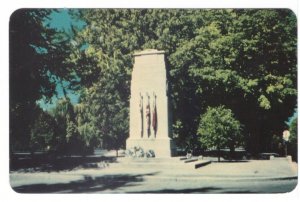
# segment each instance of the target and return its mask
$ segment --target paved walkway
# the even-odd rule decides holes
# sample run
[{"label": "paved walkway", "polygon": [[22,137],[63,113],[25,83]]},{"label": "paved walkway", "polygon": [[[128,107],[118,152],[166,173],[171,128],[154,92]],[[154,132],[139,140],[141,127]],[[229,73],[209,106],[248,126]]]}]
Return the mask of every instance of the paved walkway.
[{"label": "paved walkway", "polygon": [[[169,193],[190,193],[194,192],[199,193],[206,192],[221,193],[235,192],[283,192],[290,191],[296,186],[297,180],[297,169],[294,167],[298,165],[290,162],[284,158],[277,158],[273,160],[253,160],[242,162],[214,162],[198,169],[194,169],[194,164],[199,162],[185,163],[178,158],[164,159],[135,159],[119,158],[116,163],[112,163],[107,167],[103,168],[85,169],[77,169],[69,171],[51,172],[35,172],[31,173],[13,172],[10,175],[11,186],[18,192],[96,192],[122,193],[124,192]],[[280,184],[275,182],[280,180]]]}]

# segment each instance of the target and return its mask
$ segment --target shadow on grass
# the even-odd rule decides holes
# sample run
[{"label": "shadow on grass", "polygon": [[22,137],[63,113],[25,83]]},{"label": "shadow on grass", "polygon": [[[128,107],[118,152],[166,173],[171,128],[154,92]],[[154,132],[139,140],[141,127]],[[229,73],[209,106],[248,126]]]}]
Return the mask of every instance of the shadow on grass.
[{"label": "shadow on grass", "polygon": [[[140,182],[144,181],[142,176],[150,175],[154,175],[157,173],[150,173],[143,175],[112,175],[101,177],[97,177],[93,179],[91,176],[84,176],[84,180],[73,181],[69,183],[45,184],[39,184],[18,186],[13,188],[16,192],[21,193],[89,193],[105,191],[112,191],[122,187],[138,186]],[[200,188],[178,189],[147,190],[145,191],[122,192],[124,193],[137,194],[151,193],[172,194],[179,194],[186,193],[184,194],[193,193],[217,193],[221,194],[226,193],[255,193],[255,192],[239,190],[235,191],[230,190],[227,191],[221,188],[215,187],[204,187]]]},{"label": "shadow on grass", "polygon": [[250,161],[246,160],[222,160],[219,162],[216,160],[211,161],[214,163],[247,163]]},{"label": "shadow on grass", "polygon": [[171,194],[194,193],[217,193],[221,194],[226,193],[255,193],[255,192],[239,190],[235,191],[228,191],[221,189],[223,188],[213,187],[203,187],[201,188],[180,189],[172,189],[154,190],[138,192],[129,192],[132,193],[137,193],[135,194],[144,193],[163,193]]},{"label": "shadow on grass", "polygon": [[225,191],[221,193],[228,194],[247,194],[248,193],[253,194],[257,193],[256,194],[261,193],[259,192],[246,191],[242,190],[241,191],[240,190],[236,191]]},{"label": "shadow on grass", "polygon": [[211,187],[202,187],[204,188],[200,188],[184,189],[169,189],[157,190],[153,190],[137,192],[129,192],[132,193],[137,193],[135,194],[144,193],[164,193],[168,194],[179,193],[204,193],[217,191],[222,189],[221,188]]},{"label": "shadow on grass", "polygon": [[10,160],[10,171],[31,172],[38,172],[36,171],[43,172],[59,171],[68,170],[72,170],[76,168],[95,168],[104,167],[108,164],[116,161],[116,157],[92,156],[85,157],[81,156],[68,156],[54,157],[47,155],[36,155],[32,157],[28,155],[29,156],[23,156],[18,158],[14,158]]},{"label": "shadow on grass", "polygon": [[111,191],[121,187],[130,186],[137,186],[140,182],[144,181],[142,176],[148,176],[155,175],[157,174],[157,172],[139,175],[108,175],[94,178],[85,174],[83,180],[73,181],[67,183],[45,184],[40,184],[24,185],[12,188],[19,193],[58,193],[56,192],[65,193],[82,193],[99,192],[107,190]]}]

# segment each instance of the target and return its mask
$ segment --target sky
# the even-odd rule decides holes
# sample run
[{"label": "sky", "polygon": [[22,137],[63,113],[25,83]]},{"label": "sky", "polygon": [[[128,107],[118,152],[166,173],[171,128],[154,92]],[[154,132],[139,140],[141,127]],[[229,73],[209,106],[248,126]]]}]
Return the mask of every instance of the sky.
[{"label": "sky", "polygon": [[[57,12],[55,11],[50,14],[50,18],[49,20],[45,20],[44,24],[49,24],[50,27],[53,28],[60,30],[69,32],[71,29],[71,25],[75,26],[78,28],[82,29],[86,24],[84,21],[80,20],[74,19],[69,15],[68,10],[70,9],[57,9]],[[75,11],[77,10],[73,9],[71,10]]]},{"label": "sky", "polygon": [[298,114],[298,111],[296,107],[294,114],[290,117],[289,117],[287,122],[286,122],[289,126],[291,124],[293,120],[297,118]]},{"label": "sky", "polygon": [[[45,20],[44,25],[46,25],[50,27],[50,28],[54,28],[63,31],[70,33],[71,31],[71,25],[75,26],[78,28],[82,28],[86,25],[84,21],[78,21],[72,18],[68,13],[68,9],[58,9],[57,12],[52,12],[49,20]],[[40,106],[42,108],[45,110],[49,110],[55,107],[56,103],[58,99],[63,97],[63,89],[62,85],[57,83],[56,86],[57,97],[56,95],[52,97],[52,102],[50,103],[46,103],[44,99],[38,100],[37,102]],[[67,94],[73,104],[79,103],[78,102],[79,96],[80,95],[73,92],[67,91]],[[63,81],[63,86],[67,86],[70,84],[66,81]]]}]

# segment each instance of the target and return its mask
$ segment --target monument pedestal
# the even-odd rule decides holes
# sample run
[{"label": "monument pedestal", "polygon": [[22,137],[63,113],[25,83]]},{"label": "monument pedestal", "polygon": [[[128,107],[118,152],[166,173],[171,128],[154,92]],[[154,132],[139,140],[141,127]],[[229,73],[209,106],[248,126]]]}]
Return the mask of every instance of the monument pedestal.
[{"label": "monument pedestal", "polygon": [[175,155],[175,144],[174,144],[172,139],[168,138],[164,139],[158,139],[152,138],[146,139],[134,139],[128,138],[126,142],[126,146],[127,148],[140,147],[145,151],[153,150],[155,153],[155,157],[162,158],[170,157]]},{"label": "monument pedestal", "polygon": [[136,147],[141,147],[146,152],[149,150],[153,150],[156,157],[170,157],[174,154],[175,146],[171,138],[171,127],[169,104],[168,96],[167,73],[164,57],[164,51],[160,51],[151,49],[139,52],[134,54],[134,65],[132,73],[130,105],[130,126],[129,137],[126,142],[126,149],[130,149]]}]

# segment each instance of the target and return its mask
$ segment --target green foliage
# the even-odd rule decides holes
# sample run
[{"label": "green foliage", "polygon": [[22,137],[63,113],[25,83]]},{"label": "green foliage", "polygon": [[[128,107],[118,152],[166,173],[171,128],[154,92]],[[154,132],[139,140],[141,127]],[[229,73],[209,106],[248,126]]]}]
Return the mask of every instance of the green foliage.
[{"label": "green foliage", "polygon": [[[189,144],[195,140],[199,124],[199,116],[210,106],[224,105],[232,110],[236,117],[244,126],[243,130],[247,137],[247,149],[253,152],[263,151],[270,148],[272,134],[282,133],[286,119],[294,113],[297,95],[297,59],[296,55],[297,45],[297,35],[296,17],[290,10],[278,9],[216,9],[212,10],[180,9],[85,9],[75,13],[87,24],[83,30],[74,29],[72,36],[42,26],[42,19],[46,17],[50,11],[40,10],[20,10],[18,15],[14,15],[10,22],[11,60],[11,124],[13,137],[28,133],[35,115],[31,112],[36,101],[42,96],[51,97],[55,88],[55,83],[65,81],[71,82],[69,87],[81,94],[80,102],[72,112],[67,105],[59,106],[54,117],[59,124],[55,141],[65,142],[72,137],[77,137],[87,145],[94,147],[99,145],[106,148],[117,148],[123,145],[128,134],[128,120],[130,83],[134,51],[152,48],[166,51],[166,62],[169,73],[168,78],[172,105],[175,139],[179,145]],[[69,117],[61,116],[66,112]],[[24,116],[31,113],[32,117]]]},{"label": "green foliage", "polygon": [[214,107],[208,107],[207,111],[200,118],[200,122],[197,133],[199,137],[202,147],[210,149],[216,149],[220,150],[222,148],[229,148],[234,149],[235,147],[243,145],[243,137],[241,133],[241,125],[239,121],[235,119],[234,115],[230,109],[226,109],[224,106]]},{"label": "green foliage", "polygon": [[[127,21],[129,17],[138,18],[138,12],[127,12],[111,10],[85,10],[83,13],[83,18],[87,23],[86,29],[78,33],[76,37],[76,42],[79,50],[72,53],[69,59],[71,63],[73,63],[77,73],[81,79],[81,94],[80,101],[78,108],[79,133],[85,138],[86,143],[109,149],[117,149],[124,146],[129,129],[128,127],[129,115],[128,103],[130,84],[130,76],[132,65],[132,55],[134,51],[138,49],[137,43],[138,31],[133,33],[133,29],[137,29],[131,20]],[[89,44],[87,48],[80,51],[80,47],[85,44]]]},{"label": "green foliage", "polygon": [[290,130],[289,145],[288,151],[290,155],[292,155],[294,161],[298,161],[298,129],[297,118],[295,118],[292,122],[289,129]]},{"label": "green foliage", "polygon": [[89,110],[90,108],[86,105],[82,103],[75,105],[75,108],[74,108],[76,115],[76,120],[78,128],[78,131],[86,146],[92,148],[97,145],[97,138],[96,140],[97,129],[90,120],[91,119],[92,119],[90,112],[89,114]]},{"label": "green foliage", "polygon": [[40,88],[40,84],[49,91],[54,88],[48,80],[42,77],[45,72],[37,70],[39,67],[43,58],[41,55],[36,52],[34,47],[45,43],[40,33],[44,30],[41,24],[41,19],[48,15],[49,12],[44,10],[39,11],[19,10],[13,13],[10,19],[10,74],[10,129],[10,150],[28,149],[30,138],[30,126],[32,126],[34,118],[37,112],[35,105],[35,101],[41,97]]},{"label": "green foliage", "polygon": [[294,14],[287,10],[240,10],[224,9],[222,10],[206,10],[196,14],[202,16],[203,24],[194,30],[194,34],[187,40],[182,40],[179,47],[168,57],[171,68],[172,87],[175,106],[174,118],[182,121],[187,126],[185,130],[190,137],[196,131],[194,118],[204,111],[207,106],[224,104],[233,110],[237,117],[245,125],[244,132],[249,135],[247,147],[252,153],[268,149],[270,141],[270,134],[280,133],[285,126],[284,121],[293,114],[297,96],[296,83],[296,38],[296,19]]},{"label": "green foliage", "polygon": [[52,117],[55,121],[55,132],[52,138],[53,139],[51,147],[51,151],[52,151],[58,154],[85,154],[90,151],[90,145],[85,142],[85,137],[80,134],[77,118],[77,114],[74,108],[69,99],[60,99],[57,104],[55,108],[50,112]]},{"label": "green foliage", "polygon": [[284,146],[282,136],[282,134],[274,134],[272,137],[271,141],[272,141],[271,147],[270,151],[273,152],[277,153],[282,156],[284,156]]},{"label": "green foliage", "polygon": [[290,139],[289,137],[290,142],[294,142],[297,143],[297,137],[298,133],[297,130],[298,132],[297,128],[298,126],[297,122],[297,118],[295,118],[292,122],[290,126]]},{"label": "green foliage", "polygon": [[60,31],[50,28],[43,24],[53,10],[49,9],[19,9],[12,14],[10,20],[10,61],[10,130],[10,136],[11,140],[10,150],[28,149],[30,138],[30,131],[39,112],[36,102],[42,98],[49,100],[55,93],[56,83],[64,79],[71,80],[71,71],[65,61],[71,50],[69,41],[71,37]]},{"label": "green foliage", "polygon": [[46,112],[40,110],[38,115],[34,122],[34,123],[31,129],[31,136],[30,143],[32,151],[39,150],[45,151],[46,150],[51,149],[53,142],[52,142],[54,135],[55,137],[56,127],[57,123],[55,121],[53,117]]},{"label": "green foliage", "polygon": [[[75,47],[69,59],[81,80],[81,85],[92,92],[108,94],[105,98],[89,95],[94,101],[85,101],[88,107],[93,105],[92,112],[103,108],[112,100],[121,104],[114,107],[110,106],[108,112],[102,112],[100,123],[93,124],[93,128],[98,128],[101,122],[101,131],[111,127],[112,122],[104,122],[108,119],[112,121],[112,115],[126,121],[121,131],[128,131],[128,121],[127,112],[120,117],[117,113],[122,105],[128,111],[129,90],[131,69],[133,65],[132,56],[134,51],[149,48],[154,48],[166,51],[166,62],[170,73],[169,77],[170,97],[172,102],[175,139],[178,145],[190,144],[194,139],[199,122],[198,117],[209,106],[215,106],[223,104],[229,107],[244,125],[244,130],[248,137],[246,147],[253,152],[269,148],[271,135],[282,131],[286,119],[292,115],[296,102],[296,17],[288,10],[263,10],[255,9],[242,10],[224,9],[220,10],[150,9],[88,9],[82,11],[82,18],[87,24],[86,28],[76,35],[77,50]],[[98,132],[98,137],[104,137],[105,132]],[[97,120],[100,115],[95,114],[93,119]],[[83,45],[87,45],[87,49],[81,49]]]},{"label": "green foliage", "polygon": [[80,121],[79,129],[80,133],[85,137],[86,142],[103,148],[110,149],[119,149],[120,147],[124,147],[125,140],[127,136],[128,132],[128,115],[129,117],[127,102],[120,98],[120,94],[115,87],[116,83],[113,78],[112,79],[113,74],[107,74],[108,78],[102,77],[99,82],[95,83],[93,86],[88,88],[82,93],[80,106],[83,107],[84,113],[80,113],[78,117]]},{"label": "green foliage", "polygon": [[262,95],[258,98],[259,104],[259,106],[262,108],[266,109],[270,109],[271,108],[270,101],[265,97],[267,96]]}]

